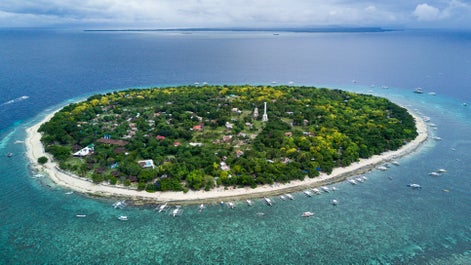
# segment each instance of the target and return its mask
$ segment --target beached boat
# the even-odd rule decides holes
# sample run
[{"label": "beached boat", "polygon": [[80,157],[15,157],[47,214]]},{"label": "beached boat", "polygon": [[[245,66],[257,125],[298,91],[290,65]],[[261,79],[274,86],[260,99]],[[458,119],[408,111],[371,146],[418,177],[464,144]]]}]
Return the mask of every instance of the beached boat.
[{"label": "beached boat", "polygon": [[127,221],[128,219],[128,217],[124,215],[122,215],[117,218],[122,221]]},{"label": "beached boat", "polygon": [[312,193],[310,191],[306,190],[304,191],[303,191],[306,196],[308,197],[312,197]]},{"label": "beached boat", "polygon": [[123,201],[118,201],[113,204],[113,206],[115,209],[119,208],[121,209],[125,207],[126,206],[128,205],[125,203],[125,200],[121,200]]},{"label": "beached boat", "polygon": [[310,217],[314,215],[314,213],[307,211],[305,212],[303,212],[302,215],[304,217]]},{"label": "beached boat", "polygon": [[272,206],[272,202],[270,198],[264,197],[264,199],[266,203],[268,206]]},{"label": "beached boat", "polygon": [[287,193],[289,194],[286,194],[286,197],[291,200],[294,200],[294,198],[291,194]]},{"label": "beached boat", "polygon": [[248,206],[253,206],[253,202],[249,199],[246,200]]}]

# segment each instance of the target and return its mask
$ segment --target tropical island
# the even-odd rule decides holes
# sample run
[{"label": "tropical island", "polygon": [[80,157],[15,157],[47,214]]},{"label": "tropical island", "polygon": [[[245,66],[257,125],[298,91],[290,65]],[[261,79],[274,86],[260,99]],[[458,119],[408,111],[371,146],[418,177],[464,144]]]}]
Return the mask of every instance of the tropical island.
[{"label": "tropical island", "polygon": [[[240,188],[245,190],[276,183],[291,183],[330,176],[335,169],[350,167],[362,160],[391,151],[397,150],[417,138],[418,133],[426,131],[416,127],[417,117],[412,116],[406,109],[384,98],[332,89],[309,87],[277,86],[214,86],[205,85],[142,89],[133,89],[92,96],[85,101],[71,104],[52,115],[36,129],[41,133],[41,141],[45,150],[58,165],[60,171],[93,181],[96,185],[104,182],[107,188],[111,186],[124,187],[136,191],[161,194],[165,191],[192,192]],[[37,159],[36,163],[47,164],[47,157],[28,155]]]}]

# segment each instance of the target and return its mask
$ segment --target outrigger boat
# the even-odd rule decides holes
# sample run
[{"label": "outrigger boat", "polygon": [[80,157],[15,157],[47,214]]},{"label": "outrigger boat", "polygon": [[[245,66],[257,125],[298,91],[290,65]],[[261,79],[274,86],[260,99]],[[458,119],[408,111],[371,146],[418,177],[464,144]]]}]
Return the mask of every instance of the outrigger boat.
[{"label": "outrigger boat", "polygon": [[117,218],[122,221],[127,221],[128,219],[128,217],[124,215],[122,215]]},{"label": "outrigger boat", "polygon": [[113,206],[115,209],[118,208],[122,209],[123,208],[128,205],[125,203],[125,200],[121,200],[123,201],[118,201],[113,204]]},{"label": "outrigger boat", "polygon": [[305,212],[303,212],[302,216],[305,217],[310,217],[314,215],[314,213],[307,211]]},{"label": "outrigger boat", "polygon": [[287,193],[289,194],[286,194],[286,197],[291,200],[294,200],[294,198],[291,194]]},{"label": "outrigger boat", "polygon": [[164,211],[167,206],[167,203],[166,203],[162,205],[161,204],[159,208],[159,212],[160,212]]}]

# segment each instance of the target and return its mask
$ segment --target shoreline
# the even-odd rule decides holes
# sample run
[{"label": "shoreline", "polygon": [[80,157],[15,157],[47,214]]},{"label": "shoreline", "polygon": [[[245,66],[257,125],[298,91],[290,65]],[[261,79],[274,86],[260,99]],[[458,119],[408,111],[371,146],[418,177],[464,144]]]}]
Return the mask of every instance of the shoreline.
[{"label": "shoreline", "polygon": [[[45,172],[48,177],[56,184],[62,187],[71,189],[80,193],[94,197],[106,197],[121,198],[133,201],[133,205],[156,204],[162,203],[177,204],[187,204],[214,203],[224,200],[240,200],[250,198],[261,198],[265,196],[278,195],[289,192],[297,192],[307,188],[311,188],[343,181],[349,177],[366,173],[374,169],[381,164],[386,163],[407,155],[415,151],[428,137],[427,125],[423,119],[409,109],[406,109],[414,118],[418,134],[416,138],[395,151],[388,151],[379,155],[375,155],[367,159],[362,159],[346,167],[340,168],[335,168],[330,175],[322,173],[316,178],[307,178],[303,181],[297,180],[285,184],[277,183],[270,185],[259,186],[254,189],[249,187],[225,189],[221,187],[206,191],[171,192],[155,192],[151,193],[144,191],[140,191],[122,186],[109,185],[105,184],[95,184],[91,180],[77,176],[59,169],[56,163],[54,163],[50,154],[45,153],[43,145],[40,141],[41,135],[38,131],[40,125],[50,120],[57,111],[51,113],[37,123],[26,129],[27,135],[25,141],[26,151],[26,155],[30,162],[31,169],[41,172]],[[36,160],[42,156],[48,157],[48,162],[41,166]]]}]

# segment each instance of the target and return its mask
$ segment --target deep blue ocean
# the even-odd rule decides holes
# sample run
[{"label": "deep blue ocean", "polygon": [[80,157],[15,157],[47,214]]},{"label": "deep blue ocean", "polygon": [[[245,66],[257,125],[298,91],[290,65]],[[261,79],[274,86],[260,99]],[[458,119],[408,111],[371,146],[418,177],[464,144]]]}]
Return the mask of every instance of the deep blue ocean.
[{"label": "deep blue ocean", "polygon": [[[0,30],[0,264],[471,264],[471,56],[471,32],[459,32],[412,30],[370,33],[282,33],[275,35],[271,32],[104,32],[89,32],[74,30]],[[112,207],[113,199],[97,199],[74,193],[53,184],[46,178],[34,178],[25,155],[24,139],[25,129],[52,111],[66,104],[91,95],[125,88],[190,84],[195,82],[217,84],[289,84],[338,88],[383,96],[431,118],[431,136],[442,137],[441,141],[429,139],[414,153],[399,160],[400,164],[385,171],[373,171],[367,174],[368,180],[363,184],[336,183],[337,191],[310,198],[296,192],[294,201],[282,201],[276,196],[274,207],[267,207],[260,199],[250,208],[243,202],[236,202],[236,209],[212,205],[199,212],[196,206],[184,206],[182,215],[177,217],[154,211],[155,206],[129,207],[119,210]],[[448,171],[437,177],[428,174],[442,167]],[[424,189],[414,190],[407,187],[407,183],[419,183]],[[301,217],[302,211],[311,211],[316,214],[310,218]],[[116,219],[121,213],[130,217],[126,223]],[[417,87],[422,87],[426,93],[418,95],[412,92]],[[334,198],[340,202],[336,208],[329,203]],[[87,214],[87,218],[75,218],[78,213]],[[9,152],[15,154],[10,158],[4,156]]]}]

